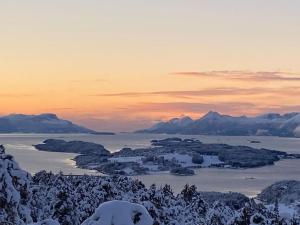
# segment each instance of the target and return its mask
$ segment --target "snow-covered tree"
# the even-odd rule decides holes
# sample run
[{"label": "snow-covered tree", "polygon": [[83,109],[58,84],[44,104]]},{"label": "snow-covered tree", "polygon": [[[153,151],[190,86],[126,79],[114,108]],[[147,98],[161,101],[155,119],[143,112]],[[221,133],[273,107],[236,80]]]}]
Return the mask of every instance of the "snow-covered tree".
[{"label": "snow-covered tree", "polygon": [[[150,217],[153,225],[248,225],[252,224],[279,225],[300,225],[299,213],[290,218],[283,218],[278,211],[249,199],[247,197],[233,194],[219,194],[198,192],[195,186],[186,185],[181,193],[176,195],[169,185],[157,188],[154,184],[148,188],[141,182],[128,177],[118,176],[76,176],[50,173],[43,171],[34,175],[32,179],[29,174],[19,168],[12,156],[6,155],[4,147],[0,145],[0,224],[23,225],[32,223],[31,219],[38,225],[82,225],[102,225],[107,217],[111,218],[110,222],[114,222],[114,225],[118,225],[120,217],[128,219],[121,225],[144,224],[140,222]],[[121,208],[120,202],[125,202]],[[109,209],[109,213],[103,213]]]},{"label": "snow-covered tree", "polygon": [[[216,196],[210,198],[211,194],[207,195],[202,192],[198,192],[194,186],[187,185],[181,193],[182,194],[175,195],[169,186],[158,188],[154,185],[147,189],[141,182],[128,177],[118,176],[111,177],[87,176],[68,176],[61,174],[54,174],[45,172],[41,172],[33,176],[33,197],[31,204],[32,214],[35,222],[41,221],[49,218],[56,219],[62,224],[72,222],[72,225],[79,225],[90,217],[94,213],[96,208],[101,204],[108,201],[121,200],[139,204],[145,207],[154,220],[154,225],[219,225],[223,224],[230,225],[249,225],[253,215],[258,214],[263,215],[267,220],[270,225],[275,225],[278,220],[280,225],[283,225],[282,221],[285,221],[287,225],[299,225],[299,216],[292,219],[287,219],[275,214],[273,209],[268,209],[262,204],[257,204],[254,200],[244,201],[236,201],[237,196],[231,194],[225,198],[221,197],[217,203]],[[64,191],[63,195],[59,194]],[[234,206],[238,203],[238,207]]]},{"label": "snow-covered tree", "polygon": [[31,197],[30,186],[30,182],[31,178],[30,174],[25,171],[21,170],[17,163],[15,162],[14,158],[10,155],[5,154],[5,149],[1,144],[0,149],[0,222],[9,222],[15,225],[21,225],[31,223],[32,219],[30,213],[29,202]]},{"label": "snow-covered tree", "polygon": [[227,206],[226,206],[219,202],[215,202],[213,206],[209,209],[207,214],[206,217],[206,224],[213,225],[226,225],[233,224],[234,219],[236,215],[234,214],[237,212],[235,212]]},{"label": "snow-covered tree", "polygon": [[141,205],[133,203],[130,203],[126,201],[110,201],[102,204],[98,207],[93,215],[85,221],[82,225],[153,225],[153,220],[146,209],[146,208]]},{"label": "snow-covered tree", "polygon": [[35,223],[29,225],[60,225],[57,221],[50,219],[46,219],[48,220],[45,220]]},{"label": "snow-covered tree", "polygon": [[193,198],[197,193],[197,187],[195,185],[189,186],[187,183],[184,187],[184,188],[181,193],[185,201],[191,201]]},{"label": "snow-covered tree", "polygon": [[56,197],[57,201],[54,205],[54,209],[53,218],[59,221],[61,225],[69,225],[78,224],[79,222],[79,214],[76,207],[75,206],[75,200],[72,195],[70,195],[68,191],[64,190],[60,190]]},{"label": "snow-covered tree", "polygon": [[250,219],[250,221],[251,225],[267,225],[267,219],[261,214],[257,213],[253,215]]}]

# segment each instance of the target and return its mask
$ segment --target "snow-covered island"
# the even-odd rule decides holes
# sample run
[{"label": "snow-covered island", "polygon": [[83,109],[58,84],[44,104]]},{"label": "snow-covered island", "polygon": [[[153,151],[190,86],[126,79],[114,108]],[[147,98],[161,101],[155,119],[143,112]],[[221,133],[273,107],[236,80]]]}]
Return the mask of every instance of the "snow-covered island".
[{"label": "snow-covered island", "polygon": [[77,141],[68,142],[61,140],[50,139],[41,144],[35,146],[38,150],[45,151],[78,153],[79,155],[75,157],[76,165],[81,168],[96,170],[102,173],[112,175],[138,175],[156,172],[169,172],[175,175],[194,175],[193,169],[198,168],[216,167],[223,168],[248,168],[259,167],[273,164],[277,161],[284,158],[300,158],[299,155],[291,154],[284,152],[265,149],[256,149],[245,146],[232,146],[225,144],[205,144],[198,140],[191,139],[171,138],[160,140],[153,140],[149,148],[136,149],[124,148],[116,153],[111,153],[99,144]]},{"label": "snow-covered island", "polygon": [[300,225],[300,181],[285,181],[277,183],[266,189],[257,198],[251,199],[239,193],[226,193],[204,192],[198,191],[194,185],[186,185],[179,194],[175,194],[169,186],[157,187],[153,185],[148,189],[142,182],[123,176],[83,176],[55,174],[44,171],[32,175],[21,169],[12,156],[5,154],[5,149],[0,145],[0,224],[7,225],[272,225]]}]

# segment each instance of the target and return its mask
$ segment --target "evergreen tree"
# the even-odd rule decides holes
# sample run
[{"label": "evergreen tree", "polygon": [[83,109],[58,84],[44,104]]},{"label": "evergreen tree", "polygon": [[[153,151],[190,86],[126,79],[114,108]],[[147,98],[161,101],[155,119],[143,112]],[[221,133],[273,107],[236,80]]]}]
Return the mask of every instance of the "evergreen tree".
[{"label": "evergreen tree", "polygon": [[71,225],[78,224],[80,223],[79,218],[80,214],[77,210],[73,193],[72,188],[74,187],[63,186],[61,190],[58,193],[56,197],[57,201],[54,205],[54,209],[53,218],[54,219],[59,221],[61,225]]},{"label": "evergreen tree", "polygon": [[206,224],[213,225],[226,225],[233,224],[233,222],[235,218],[235,212],[228,207],[219,202],[215,202],[212,207],[208,210],[208,212],[206,216]]},{"label": "evergreen tree", "polygon": [[278,198],[276,198],[274,208],[274,214],[275,212],[278,216],[279,214],[279,203]]},{"label": "evergreen tree", "polygon": [[184,188],[181,193],[185,201],[190,202],[193,198],[196,194],[197,196],[197,187],[195,185],[189,186],[187,183],[184,187]]},{"label": "evergreen tree", "polygon": [[0,223],[9,222],[15,225],[21,225],[26,224],[32,222],[32,219],[30,215],[29,203],[31,196],[30,188],[30,184],[31,176],[26,172],[20,169],[18,165],[12,156],[5,154],[5,149],[1,144],[0,149]]}]

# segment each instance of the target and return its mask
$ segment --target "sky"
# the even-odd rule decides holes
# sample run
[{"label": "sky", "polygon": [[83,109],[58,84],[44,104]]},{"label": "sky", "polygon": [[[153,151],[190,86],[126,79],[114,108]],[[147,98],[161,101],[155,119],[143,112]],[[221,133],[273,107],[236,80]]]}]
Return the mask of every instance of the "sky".
[{"label": "sky", "polygon": [[0,0],[0,115],[15,113],[34,114],[49,112],[97,130],[118,131],[131,131],[150,126],[156,122],[186,115],[197,119],[210,110],[226,114],[252,116],[269,112],[283,112],[300,111],[300,23],[300,0],[176,0],[85,0],[28,0],[24,1],[8,0]]}]

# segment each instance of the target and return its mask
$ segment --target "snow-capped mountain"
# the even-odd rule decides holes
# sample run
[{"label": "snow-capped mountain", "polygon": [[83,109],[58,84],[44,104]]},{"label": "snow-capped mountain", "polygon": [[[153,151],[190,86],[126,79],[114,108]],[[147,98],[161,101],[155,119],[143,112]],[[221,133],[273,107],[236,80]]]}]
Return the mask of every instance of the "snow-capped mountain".
[{"label": "snow-capped mountain", "polygon": [[86,128],[75,124],[69,121],[60,119],[54,114],[27,115],[21,114],[11,114],[11,115],[0,117],[0,133],[95,133],[95,131]]},{"label": "snow-capped mountain", "polygon": [[176,131],[187,127],[193,123],[194,122],[190,117],[184,116],[185,117],[176,118],[172,119],[167,122],[162,122],[158,123],[149,129],[149,132],[152,133],[157,133],[154,131],[158,130],[162,130],[163,132],[160,133],[173,133],[173,131]]},{"label": "snow-capped mountain", "polygon": [[293,112],[281,115],[276,113],[271,113],[262,115],[255,117],[250,117],[244,116],[236,117],[227,115],[223,115],[217,112],[213,112],[211,111],[201,118],[194,120],[189,117],[179,118],[172,119],[166,122],[161,122],[148,129],[142,130],[137,132],[144,133],[156,133],[179,134],[187,134],[194,135],[192,134],[215,135],[228,135],[245,136],[249,135],[268,136],[298,137],[300,137],[300,113]]}]

